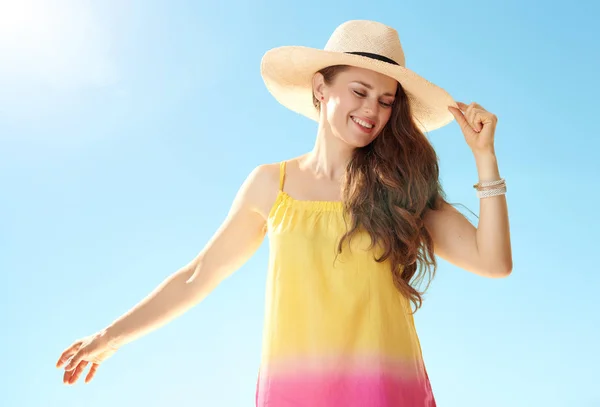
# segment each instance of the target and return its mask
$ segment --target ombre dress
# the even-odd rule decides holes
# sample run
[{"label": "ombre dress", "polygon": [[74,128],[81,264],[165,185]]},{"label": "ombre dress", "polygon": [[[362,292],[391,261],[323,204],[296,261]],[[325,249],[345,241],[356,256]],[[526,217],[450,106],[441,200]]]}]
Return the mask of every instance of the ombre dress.
[{"label": "ombre dress", "polygon": [[336,250],[340,238],[346,229],[341,202],[295,200],[284,192],[285,166],[283,161],[280,170],[280,186],[278,196],[268,218],[268,232],[270,243],[269,269],[267,282],[262,355],[256,393],[256,407],[433,407],[435,403],[422,356],[409,301],[398,292],[394,285],[388,263],[377,263],[369,247],[370,239],[366,232],[355,236],[350,243],[350,251],[346,247],[339,255]]}]

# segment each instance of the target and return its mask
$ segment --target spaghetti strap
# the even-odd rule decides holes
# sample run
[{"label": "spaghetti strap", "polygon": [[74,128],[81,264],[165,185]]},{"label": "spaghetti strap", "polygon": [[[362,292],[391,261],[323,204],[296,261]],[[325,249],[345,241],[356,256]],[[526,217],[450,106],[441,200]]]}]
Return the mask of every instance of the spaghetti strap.
[{"label": "spaghetti strap", "polygon": [[283,188],[285,179],[285,172],[286,162],[284,161],[283,160],[280,164],[280,168],[279,187],[279,191],[283,192]]}]

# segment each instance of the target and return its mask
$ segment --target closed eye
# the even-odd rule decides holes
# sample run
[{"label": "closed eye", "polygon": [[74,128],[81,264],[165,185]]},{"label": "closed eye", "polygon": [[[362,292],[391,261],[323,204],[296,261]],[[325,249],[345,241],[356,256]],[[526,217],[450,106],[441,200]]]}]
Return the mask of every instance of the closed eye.
[{"label": "closed eye", "polygon": [[[353,93],[359,97],[361,97],[362,98],[367,96],[367,95],[361,92],[354,90],[352,90]],[[393,103],[394,102],[389,103],[381,102],[380,103],[383,107],[388,108],[392,107]]]}]

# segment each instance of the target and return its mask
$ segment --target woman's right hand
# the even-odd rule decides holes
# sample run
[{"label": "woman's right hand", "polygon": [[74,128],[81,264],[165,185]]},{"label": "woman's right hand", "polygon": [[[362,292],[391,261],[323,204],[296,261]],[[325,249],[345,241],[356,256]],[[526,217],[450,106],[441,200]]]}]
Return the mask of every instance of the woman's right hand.
[{"label": "woman's right hand", "polygon": [[[222,281],[243,265],[260,246],[264,239],[268,214],[276,199],[280,174],[280,164],[270,164],[257,167],[248,177],[238,192],[225,221],[196,258],[169,277],[133,308],[110,325],[112,335],[107,335],[106,330],[76,341],[63,352],[56,365],[59,369],[66,364],[63,382],[67,384],[74,384],[81,376],[86,368],[91,365],[85,379],[86,384],[94,377],[100,364],[115,353],[118,348],[162,326],[185,312],[198,303]],[[118,338],[118,343],[113,342],[114,337]]]},{"label": "woman's right hand", "polygon": [[92,380],[96,373],[99,365],[117,351],[118,347],[111,343],[104,332],[100,332],[76,341],[63,352],[55,367],[60,368],[66,363],[63,379],[63,384],[74,384],[79,378],[90,363],[91,365],[89,371],[86,376],[85,384]]}]

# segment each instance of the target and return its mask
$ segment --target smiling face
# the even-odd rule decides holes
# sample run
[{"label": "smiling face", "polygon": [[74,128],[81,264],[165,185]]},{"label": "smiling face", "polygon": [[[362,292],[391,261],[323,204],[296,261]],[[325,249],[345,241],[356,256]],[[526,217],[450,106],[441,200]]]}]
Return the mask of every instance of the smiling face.
[{"label": "smiling face", "polygon": [[355,148],[366,146],[373,141],[385,126],[390,118],[398,84],[396,80],[387,76],[370,70],[354,67],[349,67],[335,73],[334,77],[329,84],[323,74],[316,74],[313,81],[314,94],[321,106],[321,120],[326,120],[334,136]]}]

